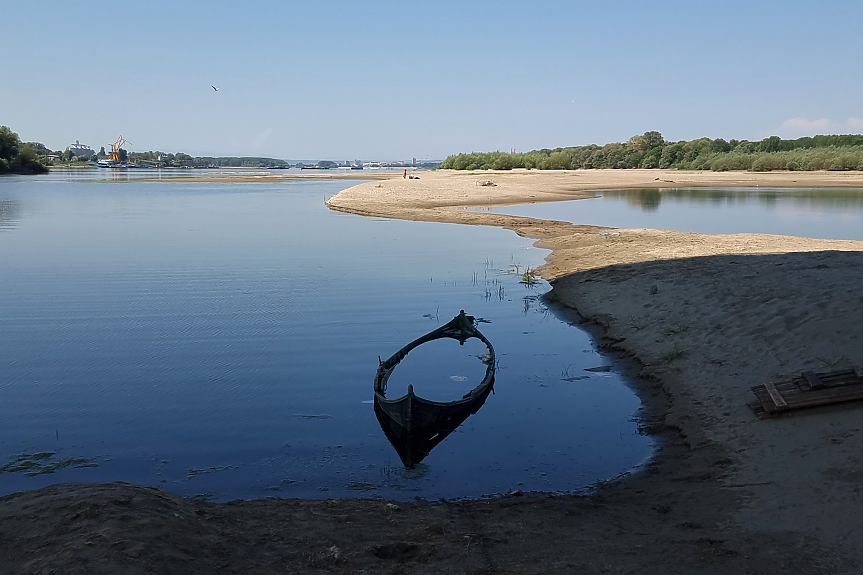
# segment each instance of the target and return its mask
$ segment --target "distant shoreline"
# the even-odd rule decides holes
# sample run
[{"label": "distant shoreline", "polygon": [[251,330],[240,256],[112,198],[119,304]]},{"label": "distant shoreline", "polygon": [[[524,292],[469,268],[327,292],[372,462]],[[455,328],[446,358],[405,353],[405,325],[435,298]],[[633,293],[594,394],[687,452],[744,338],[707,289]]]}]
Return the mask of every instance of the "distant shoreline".
[{"label": "distant shoreline", "polygon": [[[336,172],[332,173],[298,174],[267,174],[263,175],[227,174],[216,176],[186,176],[150,178],[144,177],[136,181],[150,181],[207,182],[275,182],[287,180],[312,179],[339,180],[377,180],[390,179],[393,175],[389,173],[375,173]],[[220,168],[221,171],[229,168]]]}]

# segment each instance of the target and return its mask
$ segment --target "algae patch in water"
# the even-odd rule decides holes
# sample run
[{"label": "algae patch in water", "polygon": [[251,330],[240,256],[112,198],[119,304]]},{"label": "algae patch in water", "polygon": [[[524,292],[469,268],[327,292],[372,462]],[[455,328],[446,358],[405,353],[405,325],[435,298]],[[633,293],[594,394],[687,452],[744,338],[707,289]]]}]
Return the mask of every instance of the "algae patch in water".
[{"label": "algae patch in water", "polygon": [[94,467],[98,467],[98,464],[87,458],[68,458],[56,460],[51,459],[56,455],[56,452],[39,452],[34,454],[24,453],[13,457],[10,462],[0,467],[0,472],[17,473],[23,473],[27,476],[32,476],[53,473],[61,469],[68,467],[81,468]]},{"label": "algae patch in water", "polygon": [[190,479],[195,476],[198,475],[214,473],[222,471],[234,469],[238,469],[239,465],[234,464],[230,465],[215,466],[207,468],[191,469],[188,470],[186,479]]},{"label": "algae patch in water", "polygon": [[379,489],[379,485],[370,482],[362,481],[351,481],[344,487],[348,490],[360,491],[375,490]]}]

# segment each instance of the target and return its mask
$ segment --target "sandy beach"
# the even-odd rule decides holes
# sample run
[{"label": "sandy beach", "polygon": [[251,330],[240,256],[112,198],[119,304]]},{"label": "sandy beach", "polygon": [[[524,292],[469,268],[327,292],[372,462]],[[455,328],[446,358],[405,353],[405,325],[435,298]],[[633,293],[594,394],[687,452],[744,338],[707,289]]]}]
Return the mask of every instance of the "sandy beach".
[{"label": "sandy beach", "polygon": [[61,485],[0,498],[0,573],[287,572],[408,573],[863,573],[863,431],[863,404],[818,409],[770,420],[758,420],[747,405],[753,385],[789,378],[806,370],[827,371],[863,361],[863,242],[755,234],[711,235],[643,229],[613,229],[471,211],[462,208],[577,199],[604,189],[710,186],[809,187],[863,187],[863,172],[757,173],[610,170],[555,172],[417,172],[418,180],[395,175],[355,186],[327,199],[331,209],[369,216],[505,227],[552,251],[538,273],[553,284],[547,298],[556,313],[589,329],[621,368],[642,400],[642,429],[657,437],[659,448],[653,460],[642,469],[599,487],[591,497],[530,494],[486,500],[387,504],[378,500],[303,501],[278,499],[218,504],[180,498],[153,488],[124,485]]}]

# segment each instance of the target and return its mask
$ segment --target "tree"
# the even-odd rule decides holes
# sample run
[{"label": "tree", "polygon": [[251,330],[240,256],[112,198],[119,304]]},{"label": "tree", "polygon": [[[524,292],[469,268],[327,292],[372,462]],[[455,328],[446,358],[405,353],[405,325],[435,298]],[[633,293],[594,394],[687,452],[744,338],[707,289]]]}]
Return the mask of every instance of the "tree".
[{"label": "tree", "polygon": [[39,142],[27,142],[26,145],[32,148],[38,155],[43,156],[47,156],[50,152],[47,147],[43,144]]},{"label": "tree", "polygon": [[656,131],[648,131],[641,135],[632,136],[627,143],[628,148],[642,152],[663,146],[665,143],[664,139],[660,132]]},{"label": "tree", "polygon": [[727,152],[731,150],[731,146],[728,142],[721,138],[718,138],[711,141],[710,146],[710,151],[718,153]]},{"label": "tree", "polygon": [[663,147],[656,147],[647,151],[644,156],[639,167],[646,169],[651,169],[660,167],[661,159],[663,151]]},{"label": "tree", "polygon": [[657,131],[648,131],[641,136],[646,139],[648,144],[648,149],[650,149],[663,146],[666,143],[661,133]]},{"label": "tree", "polygon": [[701,155],[709,152],[711,140],[707,138],[701,138],[689,141],[683,144],[684,155],[682,160],[686,162],[691,162]]},{"label": "tree", "polygon": [[755,150],[755,145],[751,142],[743,140],[734,149],[734,151],[747,154],[752,154]]},{"label": "tree", "polygon": [[17,133],[6,126],[0,126],[0,173],[10,172],[24,174],[43,173],[49,171],[46,165],[41,162],[35,149],[29,145],[21,143]]},{"label": "tree", "polygon": [[6,126],[0,126],[0,158],[7,160],[7,162],[11,162],[12,160],[18,153],[20,142],[18,135]]},{"label": "tree", "polygon": [[18,154],[10,164],[10,170],[15,173],[24,174],[44,173],[48,171],[47,167],[41,163],[35,150],[29,146],[25,144],[20,146]]},{"label": "tree", "polygon": [[757,147],[758,151],[767,152],[775,152],[781,150],[782,139],[778,136],[771,136],[764,139],[759,142]]},{"label": "tree", "polygon": [[571,157],[566,153],[562,151],[557,151],[552,153],[551,153],[548,159],[546,169],[571,169]]},{"label": "tree", "polygon": [[682,159],[684,152],[683,143],[676,143],[664,146],[661,153],[658,167],[661,169],[669,169]]},{"label": "tree", "polygon": [[99,158],[105,158],[107,155],[106,151],[104,146],[102,146],[97,154]]}]

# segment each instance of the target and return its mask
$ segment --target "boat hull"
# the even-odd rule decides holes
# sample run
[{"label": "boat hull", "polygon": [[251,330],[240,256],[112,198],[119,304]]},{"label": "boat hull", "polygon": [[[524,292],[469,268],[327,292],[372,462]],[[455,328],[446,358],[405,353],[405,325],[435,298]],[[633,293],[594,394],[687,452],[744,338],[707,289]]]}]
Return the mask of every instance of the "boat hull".
[{"label": "boat hull", "polygon": [[392,402],[376,395],[374,403],[375,414],[386,436],[395,449],[405,467],[412,468],[419,463],[441,442],[465,421],[471,415],[475,414],[482,406],[493,389],[493,382],[466,400],[449,403],[432,402],[419,397],[412,393]]},{"label": "boat hull", "polygon": [[[375,394],[374,407],[377,418],[385,434],[393,445],[404,465],[410,469],[424,459],[430,451],[482,406],[493,389],[495,374],[495,354],[491,343],[480,333],[472,316],[466,316],[463,310],[452,321],[408,344],[385,361],[381,361],[376,375],[374,388]],[[411,350],[424,343],[443,338],[457,339],[462,345],[469,338],[481,339],[488,349],[488,356],[482,360],[486,365],[486,374],[478,385],[461,399],[449,402],[438,402],[424,399],[414,394],[413,387],[409,385],[407,395],[392,400],[386,397],[387,382],[394,369],[407,355]]]}]

